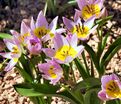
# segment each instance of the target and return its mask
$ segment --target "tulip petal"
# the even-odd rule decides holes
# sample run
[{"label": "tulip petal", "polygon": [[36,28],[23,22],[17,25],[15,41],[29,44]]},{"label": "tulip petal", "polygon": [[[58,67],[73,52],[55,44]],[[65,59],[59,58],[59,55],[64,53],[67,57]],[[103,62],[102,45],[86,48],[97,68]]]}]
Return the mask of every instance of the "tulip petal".
[{"label": "tulip petal", "polygon": [[30,28],[28,27],[24,21],[22,21],[21,26],[21,35],[23,35],[29,32]]},{"label": "tulip petal", "polygon": [[46,26],[44,27],[48,28],[48,23],[45,17],[46,16],[44,16],[42,11],[40,11],[38,15],[36,23],[36,27]]},{"label": "tulip petal", "polygon": [[13,59],[15,58],[11,59],[7,66],[6,66],[4,70],[6,71],[10,71],[16,64],[18,59]]},{"label": "tulip petal", "polygon": [[53,57],[55,55],[55,51],[53,49],[45,48],[43,49],[42,49],[45,54],[50,57]]},{"label": "tulip petal", "polygon": [[59,16],[55,17],[51,23],[50,22],[49,28],[51,31],[51,32],[55,31],[55,30],[57,26],[57,23],[58,17]]},{"label": "tulip petal", "polygon": [[55,50],[57,50],[63,46],[64,45],[70,46],[69,45],[69,44],[66,38],[63,36],[59,34],[57,34],[54,38],[54,44]]},{"label": "tulip petal", "polygon": [[70,20],[65,17],[63,17],[63,21],[66,26],[67,29],[70,30],[73,28],[74,24],[74,22]]},{"label": "tulip petal", "polygon": [[32,30],[33,30],[37,27],[35,27],[35,22],[33,18],[32,16],[30,25]]}]

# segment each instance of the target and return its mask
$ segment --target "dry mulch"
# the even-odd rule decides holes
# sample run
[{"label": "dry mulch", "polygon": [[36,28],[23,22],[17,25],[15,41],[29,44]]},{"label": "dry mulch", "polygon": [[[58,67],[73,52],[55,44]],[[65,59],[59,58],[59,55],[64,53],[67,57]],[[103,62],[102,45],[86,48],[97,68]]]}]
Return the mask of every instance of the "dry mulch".
[{"label": "dry mulch", "polygon": [[[13,29],[18,30],[20,29],[20,24],[22,19],[27,19],[34,15],[34,17],[36,17],[38,13],[44,6],[44,0],[22,0],[18,0],[18,3],[13,6],[12,8],[8,6],[5,6],[4,8],[0,6],[0,31],[3,32],[9,32],[9,29]],[[15,91],[12,85],[16,84],[17,83],[21,83],[23,80],[17,71],[13,70],[12,70],[6,74],[5,75],[2,79],[2,77],[0,77],[0,104],[32,104],[32,102],[30,102],[29,98],[21,96]],[[111,35],[108,40],[108,44],[112,44],[110,43],[115,40],[117,37],[121,35],[121,0],[105,0],[105,5],[109,13],[109,15],[114,15],[114,18],[110,21],[107,24],[109,28],[111,25],[115,25],[114,26],[112,30],[113,32]],[[121,51],[119,51],[114,57],[109,64],[107,68],[107,73],[112,73],[114,70],[119,72],[120,74],[121,68]],[[93,36],[89,42],[89,44],[93,46],[96,50],[98,40],[97,40],[96,36]],[[62,99],[52,98],[55,100],[51,103],[54,104],[69,104],[66,102],[62,101]],[[108,45],[107,46],[108,48]]]}]

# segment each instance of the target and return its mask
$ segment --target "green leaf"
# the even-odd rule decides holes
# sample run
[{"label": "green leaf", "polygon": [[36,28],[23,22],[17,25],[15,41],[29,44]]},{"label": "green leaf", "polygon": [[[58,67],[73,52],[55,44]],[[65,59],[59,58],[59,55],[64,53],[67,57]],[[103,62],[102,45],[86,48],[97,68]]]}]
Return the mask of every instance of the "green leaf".
[{"label": "green leaf", "polygon": [[107,17],[100,19],[96,21],[96,25],[99,24],[100,26],[106,23],[107,21],[112,19],[114,17],[112,16],[107,16]]},{"label": "green leaf", "polygon": [[84,104],[100,104],[102,101],[99,99],[97,95],[98,95],[99,89],[92,89],[88,91],[87,91],[84,97]]},{"label": "green leaf", "polygon": [[63,74],[65,79],[68,80],[69,76],[69,69],[70,69],[68,65],[64,64],[61,65],[61,66],[63,70],[64,73]]},{"label": "green leaf", "polygon": [[85,79],[89,77],[90,77],[86,72],[86,70],[79,59],[80,58],[75,58],[74,61],[81,75],[83,79]]},{"label": "green leaf", "polygon": [[79,102],[83,104],[84,100],[84,98],[80,90],[81,89],[76,89],[78,90],[72,90],[73,95],[79,100]]},{"label": "green leaf", "polygon": [[120,48],[121,50],[121,37],[118,38],[114,41],[116,42],[114,42],[110,45],[108,49],[102,58],[101,62],[101,66],[105,66],[106,67],[111,59],[119,50]]},{"label": "green leaf", "polygon": [[33,67],[30,62],[29,57],[27,60],[25,56],[25,55],[22,54],[20,58],[19,59],[22,65],[24,70],[25,70],[26,74],[27,72],[29,76],[30,74],[31,78],[33,75],[32,71]]},{"label": "green leaf", "polygon": [[13,37],[9,34],[5,33],[0,33],[0,39],[8,39],[6,38],[10,39]]},{"label": "green leaf", "polygon": [[110,32],[108,32],[104,37],[102,41],[102,51],[103,51],[106,45],[107,40],[109,35],[110,35]]},{"label": "green leaf", "polygon": [[32,97],[41,96],[51,96],[49,97],[55,96],[60,97],[72,103],[73,104],[79,104],[79,103],[67,90],[61,91],[63,92],[58,92],[58,93],[56,92],[60,89],[59,88],[58,86],[55,86],[47,84],[34,84],[25,83],[21,84],[18,84],[14,85],[15,90],[19,93],[24,96]]},{"label": "green leaf", "polygon": [[91,59],[93,62],[96,68],[96,69],[100,75],[101,73],[102,75],[103,71],[101,68],[100,70],[99,61],[96,54],[92,48],[92,46],[91,48],[88,44],[84,43],[83,44],[85,47],[85,49],[88,53],[90,55]]},{"label": "green leaf", "polygon": [[80,82],[75,86],[74,90],[79,90],[77,89],[84,90],[88,90],[92,88],[100,88],[101,84],[100,79],[96,78],[88,78]]},{"label": "green leaf", "polygon": [[16,64],[16,68],[24,79],[25,81],[29,82],[33,82],[33,80],[29,74],[23,69],[19,66],[17,65]]},{"label": "green leaf", "polygon": [[106,104],[121,104],[121,101],[118,99],[114,100],[106,101]]}]

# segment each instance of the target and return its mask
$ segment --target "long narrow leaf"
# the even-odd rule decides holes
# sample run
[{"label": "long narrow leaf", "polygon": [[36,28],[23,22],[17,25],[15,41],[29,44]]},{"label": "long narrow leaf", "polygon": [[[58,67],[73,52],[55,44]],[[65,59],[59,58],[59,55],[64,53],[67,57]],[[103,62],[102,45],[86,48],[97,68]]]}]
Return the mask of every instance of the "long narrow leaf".
[{"label": "long narrow leaf", "polygon": [[76,100],[69,92],[65,90],[66,91],[58,92],[57,94],[57,92],[59,89],[59,87],[57,86],[42,84],[34,84],[22,83],[24,84],[20,84],[14,85],[15,90],[19,93],[24,96],[32,97],[41,96],[52,96],[50,97],[55,96],[60,97],[64,99],[65,99],[73,104],[79,104],[78,100],[77,102]]},{"label": "long narrow leaf", "polygon": [[83,79],[85,79],[89,77],[87,73],[86,74],[86,70],[79,59],[80,58],[76,58],[75,60],[74,58],[74,61],[81,75]]},{"label": "long narrow leaf", "polygon": [[9,34],[5,33],[0,33],[0,39],[5,39],[6,38],[11,39],[13,37]]},{"label": "long narrow leaf", "polygon": [[115,53],[119,52],[118,51],[121,47],[121,37],[120,37],[116,39],[114,43],[111,44],[106,52],[102,58],[101,63],[101,65],[103,65],[107,66],[108,63],[115,54]]},{"label": "long narrow leaf", "polygon": [[103,74],[103,70],[101,68],[100,70],[99,61],[96,54],[92,48],[92,46],[91,48],[88,44],[84,43],[83,45],[85,46],[85,50],[87,51],[91,58],[91,59],[93,62],[99,74]]}]

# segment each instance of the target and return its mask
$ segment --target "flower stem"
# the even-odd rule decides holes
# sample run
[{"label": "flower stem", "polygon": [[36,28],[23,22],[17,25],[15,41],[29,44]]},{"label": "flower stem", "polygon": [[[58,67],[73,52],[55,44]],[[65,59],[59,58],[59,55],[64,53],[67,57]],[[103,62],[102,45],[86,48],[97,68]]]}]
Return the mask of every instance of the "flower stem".
[{"label": "flower stem", "polygon": [[72,67],[72,62],[68,64],[70,64],[71,71],[73,76],[74,83],[76,83],[76,80],[73,68]]},{"label": "flower stem", "polygon": [[85,54],[84,50],[82,53],[82,57],[84,61],[85,66],[87,71],[87,73],[90,77],[89,68],[90,67],[88,67],[85,55]]}]

